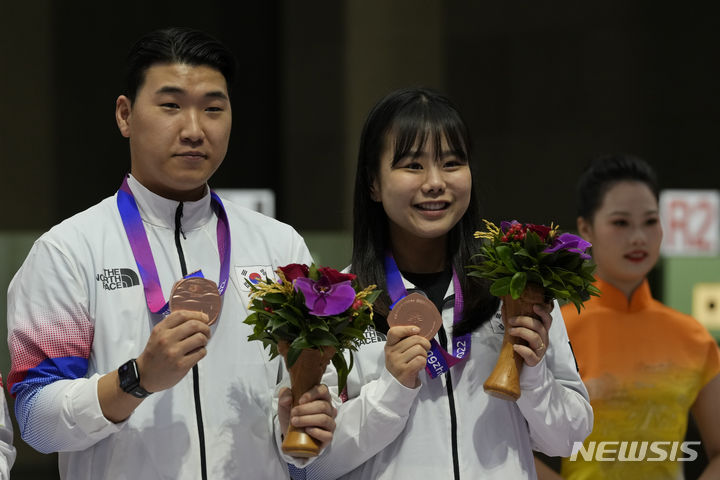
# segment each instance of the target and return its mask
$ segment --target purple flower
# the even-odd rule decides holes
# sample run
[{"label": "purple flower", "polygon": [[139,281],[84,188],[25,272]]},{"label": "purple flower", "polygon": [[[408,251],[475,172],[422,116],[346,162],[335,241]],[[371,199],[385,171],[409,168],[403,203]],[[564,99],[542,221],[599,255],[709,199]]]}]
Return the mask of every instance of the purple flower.
[{"label": "purple flower", "polygon": [[328,276],[322,275],[318,281],[311,280],[313,279],[300,277],[295,279],[294,284],[295,289],[302,292],[310,314],[321,317],[339,314],[348,309],[353,303],[355,299],[355,292],[349,280],[336,283],[332,283]]},{"label": "purple flower", "polygon": [[579,254],[581,258],[586,260],[592,257],[586,253],[587,248],[591,247],[591,243],[586,241],[580,237],[576,235],[568,233],[563,233],[556,238],[552,246],[547,248],[542,252],[547,253],[553,253],[562,250],[567,250],[567,251]]},{"label": "purple flower", "polygon": [[500,227],[500,228],[503,233],[507,233],[513,225],[519,224],[520,223],[516,220],[512,220],[511,222],[506,221],[502,221]]}]

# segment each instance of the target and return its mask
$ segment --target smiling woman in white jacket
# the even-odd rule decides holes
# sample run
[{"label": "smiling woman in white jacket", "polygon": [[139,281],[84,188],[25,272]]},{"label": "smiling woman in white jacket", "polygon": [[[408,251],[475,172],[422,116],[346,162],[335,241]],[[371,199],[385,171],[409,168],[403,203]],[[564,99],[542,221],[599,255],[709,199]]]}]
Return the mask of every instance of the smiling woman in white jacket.
[{"label": "smiling woman in white jacket", "polygon": [[[580,380],[558,306],[535,305],[540,321],[527,317],[512,317],[513,333],[529,344],[516,349],[526,362],[520,378],[521,396],[515,403],[486,395],[482,386],[497,360],[504,333],[499,301],[490,295],[486,284],[468,280],[463,269],[476,249],[471,233],[481,223],[473,186],[467,129],[454,106],[444,96],[422,89],[394,91],[378,103],[368,117],[362,134],[356,182],[353,261],[351,269],[363,284],[377,284],[385,293],[377,303],[376,330],[367,331],[366,342],[358,351],[337,418],[337,426],[331,446],[307,469],[294,472],[295,478],[416,479],[536,478],[532,450],[555,456],[570,455],[574,442],[581,442],[592,430],[593,417],[586,389]],[[417,290],[422,291],[442,313],[443,325],[432,344],[408,327],[389,327],[384,317],[398,297]],[[334,372],[327,373],[325,383],[336,384]],[[434,360],[439,355],[449,360],[439,367]]]}]

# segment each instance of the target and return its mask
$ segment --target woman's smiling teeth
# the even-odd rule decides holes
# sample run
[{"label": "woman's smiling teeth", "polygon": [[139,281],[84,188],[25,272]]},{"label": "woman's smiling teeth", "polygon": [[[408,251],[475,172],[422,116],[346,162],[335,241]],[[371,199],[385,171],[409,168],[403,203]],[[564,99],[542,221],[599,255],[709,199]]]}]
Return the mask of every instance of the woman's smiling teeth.
[{"label": "woman's smiling teeth", "polygon": [[641,251],[632,251],[624,256],[630,260],[636,261],[641,260],[642,260],[648,256],[647,252]]},{"label": "woman's smiling teeth", "polygon": [[428,210],[432,211],[445,209],[449,205],[448,202],[426,202],[424,203],[416,204],[415,207],[422,210]]}]

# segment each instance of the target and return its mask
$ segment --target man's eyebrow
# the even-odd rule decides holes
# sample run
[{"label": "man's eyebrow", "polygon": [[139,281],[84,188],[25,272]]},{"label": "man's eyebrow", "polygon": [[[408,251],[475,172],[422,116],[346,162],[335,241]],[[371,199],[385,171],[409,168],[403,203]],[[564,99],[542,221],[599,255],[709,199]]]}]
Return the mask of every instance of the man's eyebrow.
[{"label": "man's eyebrow", "polygon": [[186,93],[185,90],[179,87],[173,86],[164,86],[160,88],[154,93],[159,94],[182,94]]},{"label": "man's eyebrow", "polygon": [[[187,94],[186,90],[176,86],[168,86],[170,85],[159,88],[155,93],[158,94]],[[216,90],[205,93],[204,97],[217,98],[224,100],[229,100],[229,99],[226,93],[220,90]]]},{"label": "man's eyebrow", "polygon": [[205,94],[205,97],[218,98],[224,100],[229,100],[229,99],[226,93],[218,90],[219,91],[212,91]]}]

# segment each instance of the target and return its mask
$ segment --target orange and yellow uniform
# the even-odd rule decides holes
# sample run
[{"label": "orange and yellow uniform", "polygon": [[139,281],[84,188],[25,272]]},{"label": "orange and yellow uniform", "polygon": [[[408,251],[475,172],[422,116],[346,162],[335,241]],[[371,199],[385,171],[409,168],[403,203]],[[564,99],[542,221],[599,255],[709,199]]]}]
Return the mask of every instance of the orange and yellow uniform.
[{"label": "orange and yellow uniform", "polygon": [[[620,290],[599,279],[596,284],[603,294],[589,300],[579,315],[572,303],[563,307],[562,312],[581,376],[588,390],[595,417],[593,432],[584,442],[585,452],[595,443],[596,449],[599,442],[683,442],[686,431],[688,413],[701,389],[720,372],[720,350],[709,332],[695,319],[668,307],[652,298],[647,279],[634,292],[630,301]],[[582,455],[577,455],[576,460],[563,459],[563,477],[570,479],[682,479],[682,464],[671,459],[689,457],[677,447],[673,453],[671,444],[663,444],[668,458],[664,461],[648,461],[647,458],[661,459],[661,454],[654,453],[648,448],[644,461],[595,461],[585,461]],[[641,455],[641,443],[636,443],[635,456]],[[700,451],[701,445],[692,445],[694,451]]]}]

